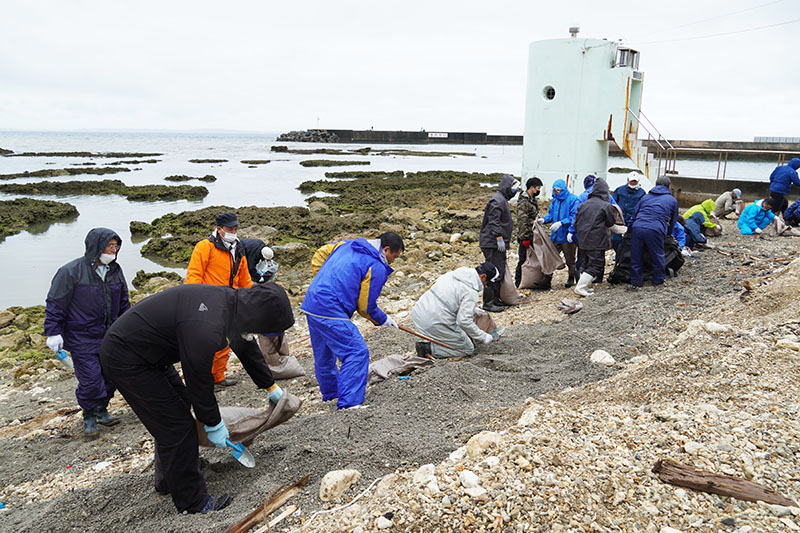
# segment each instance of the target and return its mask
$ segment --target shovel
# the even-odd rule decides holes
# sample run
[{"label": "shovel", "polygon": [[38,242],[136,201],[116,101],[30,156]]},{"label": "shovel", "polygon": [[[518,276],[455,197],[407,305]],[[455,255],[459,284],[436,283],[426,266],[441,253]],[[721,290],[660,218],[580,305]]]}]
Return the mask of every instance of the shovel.
[{"label": "shovel", "polygon": [[241,442],[235,444],[226,438],[226,445],[232,449],[231,452],[234,458],[244,466],[250,468],[255,467],[255,460],[253,456]]}]

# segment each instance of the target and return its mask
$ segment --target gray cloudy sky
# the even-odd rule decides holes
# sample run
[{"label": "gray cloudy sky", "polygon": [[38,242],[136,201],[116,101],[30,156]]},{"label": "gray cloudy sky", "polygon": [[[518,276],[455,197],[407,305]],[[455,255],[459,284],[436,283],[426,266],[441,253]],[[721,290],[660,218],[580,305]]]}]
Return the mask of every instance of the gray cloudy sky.
[{"label": "gray cloudy sky", "polygon": [[[753,136],[800,136],[800,70],[794,63],[800,43],[799,0],[678,0],[621,4],[591,1],[358,1],[352,0],[234,1],[189,1],[3,0],[0,22],[0,129],[227,129],[269,131],[323,127],[331,128],[478,131],[501,134],[522,134],[528,45],[535,40],[566,37],[569,25],[579,23],[582,37],[620,39],[641,51],[640,69],[645,73],[643,110],[669,138],[752,140]],[[692,38],[725,33],[731,34],[702,40]]]}]

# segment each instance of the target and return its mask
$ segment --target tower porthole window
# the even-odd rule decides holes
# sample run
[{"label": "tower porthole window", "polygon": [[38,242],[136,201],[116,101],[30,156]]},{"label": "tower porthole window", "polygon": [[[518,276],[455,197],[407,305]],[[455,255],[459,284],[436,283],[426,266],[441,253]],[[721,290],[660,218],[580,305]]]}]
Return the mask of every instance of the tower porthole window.
[{"label": "tower porthole window", "polygon": [[542,94],[544,99],[550,101],[548,100],[553,100],[555,97],[555,89],[551,86],[547,85],[549,86],[544,87]]}]

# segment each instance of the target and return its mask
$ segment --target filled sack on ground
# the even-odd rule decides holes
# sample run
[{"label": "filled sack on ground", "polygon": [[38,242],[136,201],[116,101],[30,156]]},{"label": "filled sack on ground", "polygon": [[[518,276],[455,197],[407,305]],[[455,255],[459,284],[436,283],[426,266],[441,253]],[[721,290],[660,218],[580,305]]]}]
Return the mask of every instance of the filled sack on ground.
[{"label": "filled sack on ground", "polygon": [[390,355],[377,361],[370,363],[368,369],[368,385],[381,382],[396,376],[401,376],[406,375],[417,369],[431,367],[434,363],[432,360],[416,356],[412,356],[405,358],[399,355]]},{"label": "filled sack on ground", "polygon": [[288,379],[296,377],[305,376],[305,371],[294,356],[289,355],[289,346],[288,341],[285,336],[271,337],[259,335],[257,341],[266,362],[269,367],[274,379]]},{"label": "filled sack on ground", "polygon": [[[229,432],[229,439],[233,442],[241,442],[248,447],[258,435],[286,421],[296,414],[302,404],[301,399],[284,390],[282,397],[277,404],[271,404],[264,393],[264,400],[267,404],[267,408],[261,409],[234,406],[226,407],[220,407],[220,414]],[[215,447],[208,439],[207,433],[202,422],[196,421],[199,445],[207,447]]]},{"label": "filled sack on ground", "polygon": [[507,305],[518,305],[518,295],[514,280],[514,276],[507,263],[505,274],[501,280],[500,295],[501,300]]}]

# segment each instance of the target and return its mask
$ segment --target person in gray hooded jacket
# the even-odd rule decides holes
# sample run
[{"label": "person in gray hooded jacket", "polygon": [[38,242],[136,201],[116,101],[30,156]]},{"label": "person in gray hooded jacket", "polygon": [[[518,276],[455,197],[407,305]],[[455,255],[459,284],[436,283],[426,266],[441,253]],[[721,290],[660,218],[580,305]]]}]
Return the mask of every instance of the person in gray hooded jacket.
[{"label": "person in gray hooded jacket", "polygon": [[[431,288],[423,294],[412,309],[411,317],[417,329],[423,334],[450,346],[452,350],[435,344],[419,343],[417,348],[438,358],[447,358],[473,354],[475,343],[488,344],[494,340],[493,335],[480,329],[476,323],[477,315],[487,313],[477,307],[479,292],[489,283],[499,275],[493,264],[486,262],[476,268],[462,267],[440,276]],[[497,327],[496,336],[502,332]]]},{"label": "person in gray hooded jacket", "polygon": [[[486,260],[494,265],[500,274],[501,280],[506,270],[506,253],[511,241],[514,223],[509,206],[509,202],[515,195],[519,184],[510,174],[505,174],[499,183],[498,190],[489,200],[486,205],[480,231],[479,244]],[[500,281],[490,283],[484,288],[483,296],[484,310],[492,312],[499,312],[504,310],[504,305],[500,297]]]}]

